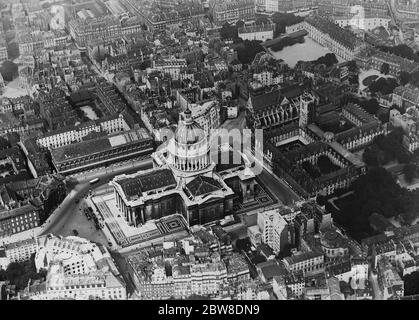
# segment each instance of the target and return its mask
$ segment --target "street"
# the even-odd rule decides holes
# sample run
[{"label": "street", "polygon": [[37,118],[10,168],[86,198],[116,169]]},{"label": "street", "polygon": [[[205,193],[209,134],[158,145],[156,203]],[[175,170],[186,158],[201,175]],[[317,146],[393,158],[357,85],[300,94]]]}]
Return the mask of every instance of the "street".
[{"label": "street", "polygon": [[296,201],[300,200],[300,198],[281,180],[274,176],[265,169],[264,168],[262,172],[258,177],[269,190],[284,204],[289,205]]},{"label": "street", "polygon": [[379,287],[377,276],[378,275],[374,275],[370,270],[370,274],[369,279],[372,285],[374,294],[374,300],[381,300],[383,299],[381,290]]},{"label": "street", "polygon": [[[290,204],[301,199],[284,183],[284,182],[273,175],[264,168],[262,172],[258,177],[267,188],[284,204]],[[229,130],[236,129],[243,130],[246,126],[246,121],[245,112],[242,111],[237,118],[233,119],[229,119],[224,122],[221,126],[221,128]],[[236,138],[241,138],[240,136]]]},{"label": "street", "polygon": [[[76,203],[76,199],[80,199],[87,195],[91,189],[97,189],[108,183],[117,175],[123,173],[127,173],[127,174],[142,170],[148,169],[152,167],[151,157],[142,161],[140,161],[134,166],[128,169],[124,168],[116,168],[111,172],[104,172],[98,171],[93,174],[88,179],[84,179],[79,182],[66,198],[58,207],[43,226],[42,234],[52,233],[55,234],[61,234],[61,230],[68,225],[73,215],[77,214],[78,206]],[[93,186],[89,184],[88,180],[93,178],[100,178],[99,182]]]}]

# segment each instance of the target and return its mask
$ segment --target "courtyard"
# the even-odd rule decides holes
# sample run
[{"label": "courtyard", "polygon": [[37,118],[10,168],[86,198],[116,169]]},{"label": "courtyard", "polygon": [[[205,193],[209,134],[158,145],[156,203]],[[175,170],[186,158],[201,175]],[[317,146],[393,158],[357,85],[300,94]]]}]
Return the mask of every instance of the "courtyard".
[{"label": "courtyard", "polygon": [[307,161],[303,162],[301,166],[304,170],[312,179],[316,179],[322,176],[322,175],[326,175],[339,170],[341,168],[332,162],[327,156],[323,155],[319,156],[315,164],[310,163],[312,162]]},{"label": "courtyard", "polygon": [[351,122],[347,120],[343,117],[339,115],[335,115],[337,116],[327,120],[329,120],[330,121],[325,121],[321,123],[316,123],[319,127],[321,129],[325,132],[331,132],[335,134],[341,133],[346,131],[355,127]]},{"label": "courtyard", "polygon": [[295,141],[278,146],[278,150],[279,150],[283,153],[287,153],[294,150],[298,149],[304,146],[305,144],[299,140],[295,140]]},{"label": "courtyard", "polygon": [[374,69],[372,69],[366,70],[362,69],[360,70],[359,79],[359,91],[361,92],[365,89],[374,81],[378,80],[380,78],[384,78],[386,79],[391,78],[395,78],[394,76],[381,74],[381,72]]}]

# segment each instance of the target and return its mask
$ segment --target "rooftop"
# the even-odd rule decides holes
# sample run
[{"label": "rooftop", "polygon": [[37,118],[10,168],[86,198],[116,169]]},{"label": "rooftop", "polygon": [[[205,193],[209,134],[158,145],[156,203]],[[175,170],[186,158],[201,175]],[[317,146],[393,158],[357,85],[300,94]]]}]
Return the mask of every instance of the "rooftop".
[{"label": "rooftop", "polygon": [[189,193],[195,197],[197,196],[201,196],[221,189],[222,187],[220,183],[216,180],[212,178],[204,176],[198,176],[193,180],[186,184],[186,188]]},{"label": "rooftop", "polygon": [[276,276],[280,276],[287,272],[283,265],[278,262],[279,261],[273,260],[272,260],[260,263],[257,265],[257,269],[262,273],[266,280],[270,281],[272,279]]},{"label": "rooftop", "polygon": [[284,258],[285,261],[290,265],[291,265],[307,260],[314,259],[319,257],[323,257],[323,253],[319,252],[311,251],[307,252],[301,253],[288,257]]},{"label": "rooftop", "polygon": [[153,170],[153,172],[146,173],[140,174],[134,176],[126,177],[120,177],[116,179],[116,183],[120,185],[128,199],[134,197],[138,197],[142,195],[142,193],[166,187],[175,187],[177,184],[175,179],[171,170],[167,169],[163,169],[159,170]]},{"label": "rooftop", "polygon": [[144,129],[140,128],[141,129],[135,129],[121,133],[101,137],[68,145],[54,149],[50,152],[55,162],[61,162],[75,159],[81,157],[114,149],[123,145],[128,145],[135,142],[143,140],[149,140],[150,138],[149,134]]}]

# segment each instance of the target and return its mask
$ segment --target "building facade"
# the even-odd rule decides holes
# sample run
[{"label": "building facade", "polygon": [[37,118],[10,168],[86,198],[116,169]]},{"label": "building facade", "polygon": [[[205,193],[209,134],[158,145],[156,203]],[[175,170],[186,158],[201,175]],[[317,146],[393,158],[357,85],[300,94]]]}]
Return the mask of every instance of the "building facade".
[{"label": "building facade", "polygon": [[124,116],[121,114],[117,116],[110,116],[110,117],[84,123],[78,126],[65,127],[45,134],[37,139],[37,144],[42,147],[52,149],[83,141],[84,137],[93,132],[106,132],[107,134],[111,134],[123,131],[129,131],[130,127],[126,122]]},{"label": "building facade", "polygon": [[261,232],[261,236],[262,242],[270,246],[273,250],[275,254],[277,254],[285,249],[289,242],[288,225],[286,220],[281,216],[279,210],[271,210],[258,213],[257,221],[259,228]]},{"label": "building facade", "polygon": [[363,47],[362,42],[353,34],[349,31],[341,28],[332,21],[319,16],[305,18],[304,27],[312,39],[321,45],[327,48],[338,56],[346,61],[354,60],[355,55],[359,53]]},{"label": "building facade", "polygon": [[255,19],[255,5],[253,0],[237,1],[239,0],[229,0],[225,2],[224,1],[214,0],[212,5],[210,2],[211,11],[213,19],[215,24],[220,25],[224,24],[226,22],[230,23],[232,22],[236,22],[240,20],[246,21]]},{"label": "building facade", "polygon": [[31,238],[13,243],[5,244],[4,249],[6,257],[9,259],[10,263],[15,262],[21,262],[25,261],[30,260],[31,256],[36,253],[38,248],[36,240]]},{"label": "building facade", "polygon": [[95,168],[122,161],[140,157],[151,153],[154,148],[152,139],[145,129],[140,128],[104,136],[66,145],[53,149],[51,152],[52,161],[55,168],[60,174],[71,174]]},{"label": "building facade", "polygon": [[32,229],[40,225],[40,217],[37,208],[30,204],[13,209],[3,209],[0,213],[0,237],[6,237],[21,232]]}]

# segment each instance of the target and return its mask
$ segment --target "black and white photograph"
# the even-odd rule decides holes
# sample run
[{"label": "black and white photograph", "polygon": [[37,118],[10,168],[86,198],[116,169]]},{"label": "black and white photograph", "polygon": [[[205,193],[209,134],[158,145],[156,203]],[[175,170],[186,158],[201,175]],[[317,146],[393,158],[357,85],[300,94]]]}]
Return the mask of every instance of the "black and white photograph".
[{"label": "black and white photograph", "polygon": [[14,313],[25,308],[23,300],[91,300],[109,306],[124,301],[145,319],[195,318],[216,316],[266,319],[288,303],[315,306],[318,300],[336,301],[419,300],[419,0],[0,0],[0,300],[8,300]]}]

